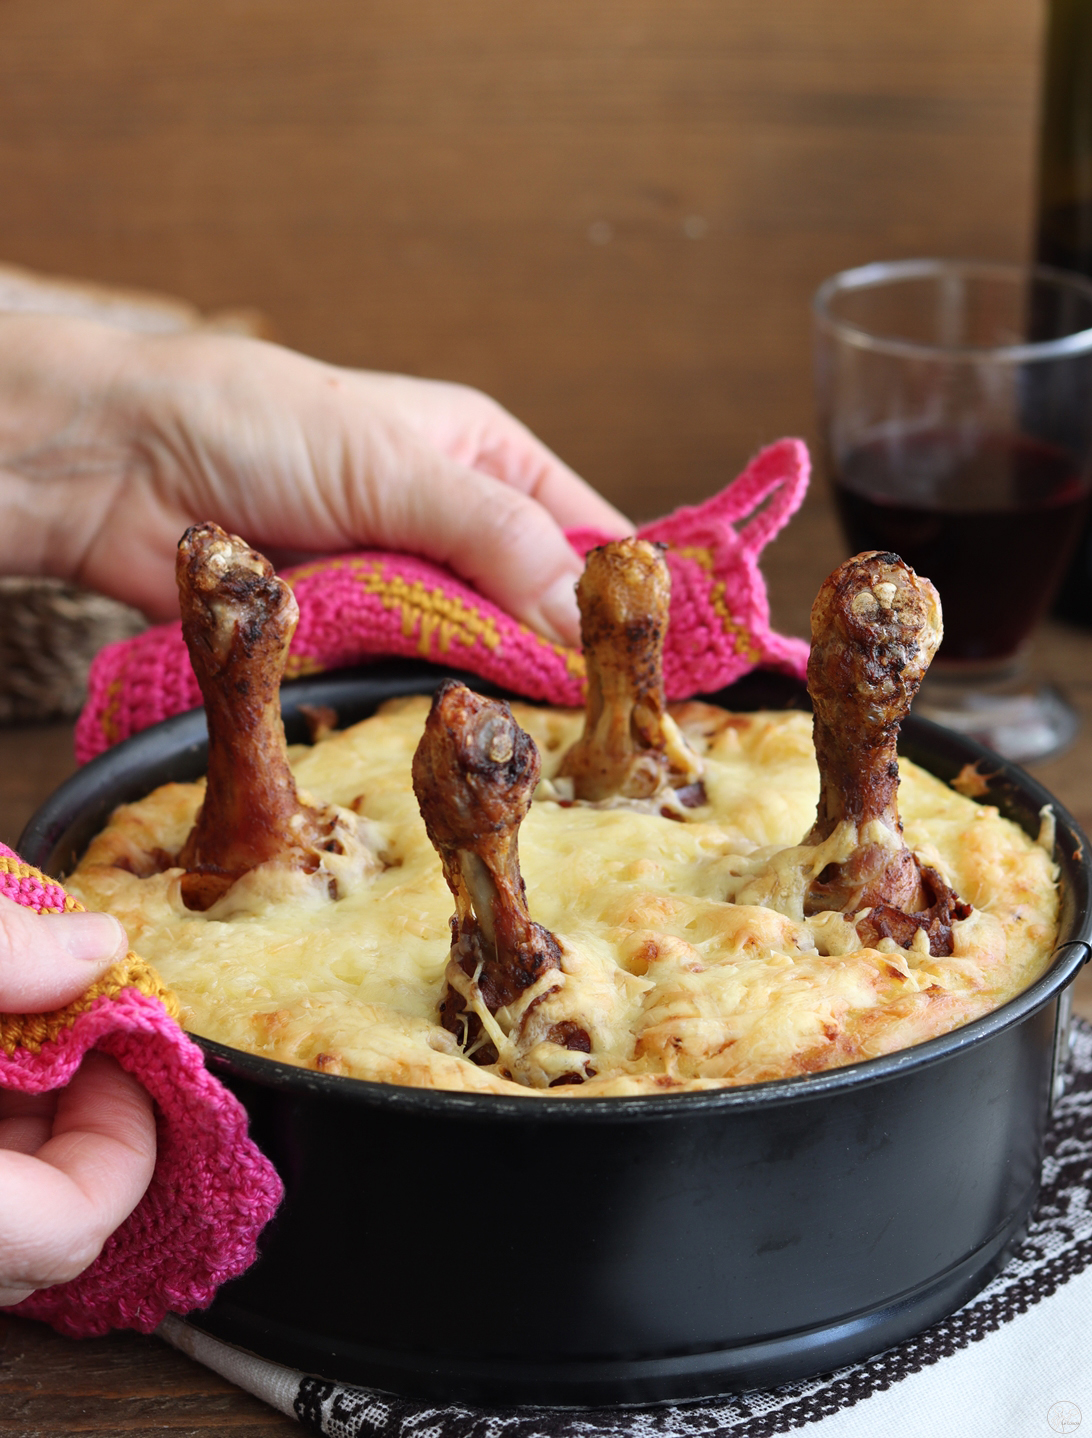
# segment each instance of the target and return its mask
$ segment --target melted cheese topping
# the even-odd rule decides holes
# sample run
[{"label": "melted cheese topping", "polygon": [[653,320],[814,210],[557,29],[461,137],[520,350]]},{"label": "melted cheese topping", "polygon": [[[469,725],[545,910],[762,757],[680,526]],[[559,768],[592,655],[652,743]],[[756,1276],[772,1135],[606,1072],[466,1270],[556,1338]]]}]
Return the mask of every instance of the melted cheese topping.
[{"label": "melted cheese topping", "polygon": [[[849,851],[858,836],[845,825],[819,849],[796,847],[813,820],[819,785],[807,715],[790,713],[733,716],[697,703],[673,708],[682,731],[704,759],[708,804],[678,820],[637,804],[596,807],[562,803],[564,786],[552,782],[561,757],[582,729],[581,714],[513,704],[513,713],[541,749],[544,779],[519,837],[531,916],[554,932],[562,949],[563,982],[535,1011],[544,1026],[577,1016],[591,1035],[595,1078],[579,1086],[532,1090],[467,1059],[438,1020],[454,905],[411,792],[410,765],[430,703],[422,697],[390,703],[377,716],[290,755],[300,790],[342,807],[355,839],[311,876],[266,866],[241,880],[207,913],[190,912],[181,901],[178,869],[149,874],[154,849],[178,852],[200,806],[203,784],[172,784],[117,810],[68,883],[75,896],[122,919],[134,948],[153,963],[181,1000],[188,1029],[237,1048],[315,1069],[397,1084],[532,1096],[629,1094],[743,1084],[822,1070],[903,1048],[955,1028],[1009,1000],[1043,972],[1057,933],[1056,875],[1046,852],[989,806],[975,803],[903,760],[899,798],[907,843],[975,907],[971,917],[954,925],[954,955],[933,959],[920,935],[908,951],[886,939],[863,949],[852,926],[835,912],[804,918],[803,894],[810,875]],[[545,1077],[565,1071],[565,1050],[540,1044],[529,1057]]]}]

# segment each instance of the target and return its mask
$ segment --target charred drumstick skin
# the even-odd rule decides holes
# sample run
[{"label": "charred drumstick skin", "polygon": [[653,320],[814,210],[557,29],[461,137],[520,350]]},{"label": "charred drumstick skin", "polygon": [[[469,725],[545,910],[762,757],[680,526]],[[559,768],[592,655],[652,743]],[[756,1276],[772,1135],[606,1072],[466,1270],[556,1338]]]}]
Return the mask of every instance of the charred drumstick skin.
[{"label": "charred drumstick skin", "polygon": [[[505,702],[480,697],[458,682],[446,681],[437,692],[412,764],[413,784],[429,838],[439,854],[457,908],[452,923],[452,959],[471,980],[476,976],[483,1003],[490,1013],[515,1001],[547,971],[560,968],[561,953],[554,935],[530,919],[518,855],[518,830],[528,811],[541,768],[538,751],[529,735],[519,727]],[[465,1037],[476,1063],[493,1063],[498,1056],[492,1043],[477,1044],[481,1027],[477,1014],[466,1014],[464,997],[449,982],[440,1008],[443,1026]],[[550,1035],[560,1046],[589,1052],[587,1033],[570,1024],[572,1043],[560,1035]]]},{"label": "charred drumstick skin", "polygon": [[668,623],[670,577],[661,546],[630,537],[590,551],[577,591],[588,680],[584,734],[565,755],[559,774],[573,779],[575,798],[595,802],[618,796],[634,799],[650,798],[669,783],[677,787],[691,784],[701,776],[701,761],[691,752],[667,713],[662,676],[663,645]]},{"label": "charred drumstick skin", "polygon": [[184,901],[189,909],[206,910],[244,873],[275,858],[311,871],[319,865],[316,850],[330,828],[329,818],[301,804],[288,763],[279,703],[279,689],[288,647],[299,616],[295,598],[264,557],[213,523],[189,527],[179,544],[176,569],[184,637],[204,700],[209,732],[208,780],[203,806],[176,861],[188,871],[181,882]]},{"label": "charred drumstick skin", "polygon": [[917,928],[926,929],[933,953],[951,952],[950,919],[969,913],[933,869],[924,868],[904,843],[897,805],[898,770],[896,747],[899,729],[943,635],[940,606],[935,588],[892,553],[867,552],[845,562],[823,583],[812,610],[812,645],[808,668],[808,686],[814,706],[814,744],[821,778],[816,821],[804,843],[821,844],[846,819],[854,824],[861,838],[857,850],[844,862],[829,866],[812,885],[806,907],[809,913],[838,909],[850,915],[866,908],[873,912],[858,922],[858,933],[869,944],[886,935],[908,944]]}]

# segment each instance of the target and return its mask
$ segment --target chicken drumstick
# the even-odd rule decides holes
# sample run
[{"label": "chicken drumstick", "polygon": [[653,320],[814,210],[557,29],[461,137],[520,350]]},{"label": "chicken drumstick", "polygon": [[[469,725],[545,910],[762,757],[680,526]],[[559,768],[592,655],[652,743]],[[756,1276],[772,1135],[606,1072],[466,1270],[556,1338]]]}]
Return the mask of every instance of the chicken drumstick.
[{"label": "chicken drumstick", "polygon": [[[520,999],[561,964],[561,951],[553,934],[530,918],[518,855],[518,830],[528,811],[541,768],[538,752],[531,737],[517,725],[506,702],[483,698],[455,681],[447,681],[436,693],[413,763],[413,784],[429,839],[438,851],[457,909],[451,922],[453,942],[441,1012],[442,1026],[461,1037],[470,1057],[482,1065],[498,1060],[499,1030],[486,1019]],[[590,1053],[588,1031],[572,1020],[556,1023],[539,1035],[527,1021],[538,1002],[561,987],[548,982],[520,1017],[515,1038],[540,1039],[576,1053]],[[563,1074],[564,1081],[581,1082],[583,1071]]]},{"label": "chicken drumstick", "polygon": [[279,703],[279,688],[288,647],[299,616],[295,598],[264,557],[211,522],[191,526],[180,540],[176,569],[184,636],[205,704],[209,735],[208,781],[203,805],[176,862],[187,870],[181,881],[184,902],[189,909],[207,910],[241,875],[274,858],[309,872],[318,868],[319,852],[334,827],[334,814],[308,807],[300,801],[288,763]]},{"label": "chicken drumstick", "polygon": [[804,907],[809,914],[835,909],[848,915],[869,910],[856,924],[860,938],[871,945],[886,936],[907,947],[918,929],[926,931],[933,955],[951,954],[951,919],[967,917],[971,909],[954,895],[934,868],[922,865],[904,843],[897,805],[898,770],[896,747],[899,728],[942,637],[941,607],[934,587],[892,553],[867,552],[845,562],[823,583],[812,610],[812,646],[808,669],[808,686],[815,712],[814,741],[821,783],[816,821],[804,843],[815,846],[830,837],[844,820],[857,827],[857,848],[844,862],[828,865],[812,884]]},{"label": "chicken drumstick", "polygon": [[577,591],[588,680],[584,734],[565,755],[558,774],[573,780],[575,798],[595,802],[617,797],[632,799],[651,798],[666,787],[685,788],[700,779],[702,767],[667,712],[662,679],[662,653],[668,618],[670,576],[659,545],[630,537],[590,551]]}]

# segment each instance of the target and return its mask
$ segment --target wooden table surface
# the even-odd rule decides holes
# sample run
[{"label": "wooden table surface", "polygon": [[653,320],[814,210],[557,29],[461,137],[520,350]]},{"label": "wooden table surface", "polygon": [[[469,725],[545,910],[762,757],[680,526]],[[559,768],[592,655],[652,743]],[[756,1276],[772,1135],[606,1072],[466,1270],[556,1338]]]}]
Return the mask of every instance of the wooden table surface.
[{"label": "wooden table surface", "polygon": [[[296,1424],[153,1338],[125,1333],[79,1343],[61,1339],[42,1325],[0,1316],[0,1435],[49,1438],[63,1434],[102,1435],[201,1434],[214,1430],[250,1438],[300,1431]],[[1075,745],[1061,757],[1033,767],[1033,772],[1068,806],[1082,825],[1092,832],[1092,634],[1049,623],[1039,635],[1034,663],[1041,672],[1060,682],[1082,714],[1083,725]],[[775,625],[788,632],[805,633],[810,602],[821,580],[843,554],[831,510],[821,492],[816,492],[784,535],[772,546],[765,561]],[[0,730],[0,839],[13,844],[31,812],[73,768],[70,725]],[[1092,1019],[1092,973],[1077,980],[1077,1009]]]}]

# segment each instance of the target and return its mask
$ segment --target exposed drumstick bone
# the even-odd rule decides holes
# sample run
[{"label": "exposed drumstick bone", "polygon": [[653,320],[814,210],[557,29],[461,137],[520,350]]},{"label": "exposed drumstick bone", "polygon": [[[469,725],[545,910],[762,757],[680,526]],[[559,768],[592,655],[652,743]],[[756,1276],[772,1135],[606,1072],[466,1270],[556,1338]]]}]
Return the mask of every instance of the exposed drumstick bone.
[{"label": "exposed drumstick bone", "polygon": [[[450,680],[437,691],[413,763],[413,783],[428,836],[438,852],[456,904],[447,986],[441,1005],[441,1021],[446,1029],[462,1037],[472,1059],[484,1065],[498,1060],[497,1045],[483,1029],[483,1019],[516,1002],[549,973],[560,969],[561,951],[553,934],[530,918],[518,855],[518,829],[529,809],[541,769],[534,740],[515,722],[507,703],[482,697]],[[589,1053],[589,1036],[578,1024],[558,1024],[545,1037],[562,1048]],[[546,985],[539,998],[557,990]],[[581,1073],[566,1077],[579,1082]],[[520,1018],[525,1024],[530,1008]]]},{"label": "exposed drumstick bone", "polygon": [[331,831],[335,816],[301,804],[288,762],[278,697],[287,650],[299,616],[292,590],[275,576],[271,563],[240,540],[210,522],[189,527],[179,544],[176,570],[184,636],[204,700],[209,732],[208,777],[204,803],[176,862],[188,871],[182,880],[183,900],[189,909],[206,910],[243,874],[274,858],[310,872],[319,866],[319,849]]},{"label": "exposed drumstick bone", "polygon": [[922,865],[904,843],[897,805],[898,769],[896,746],[899,729],[943,635],[939,598],[934,587],[892,553],[866,552],[844,563],[823,583],[812,610],[812,646],[808,669],[808,686],[814,706],[814,742],[821,780],[816,821],[804,844],[822,844],[844,820],[856,826],[859,846],[844,862],[828,865],[810,887],[805,906],[808,914],[837,909],[849,915],[870,909],[857,923],[858,934],[867,944],[887,935],[906,947],[918,929],[926,930],[933,954],[951,953],[951,919],[970,913],[933,869]]},{"label": "exposed drumstick bone", "polygon": [[701,761],[689,748],[666,709],[662,673],[662,654],[668,619],[670,576],[660,546],[630,537],[590,551],[577,591],[588,680],[584,733],[564,757],[558,774],[573,779],[575,798],[595,802],[617,797],[640,799],[652,797],[667,786],[682,788],[701,778]]}]

